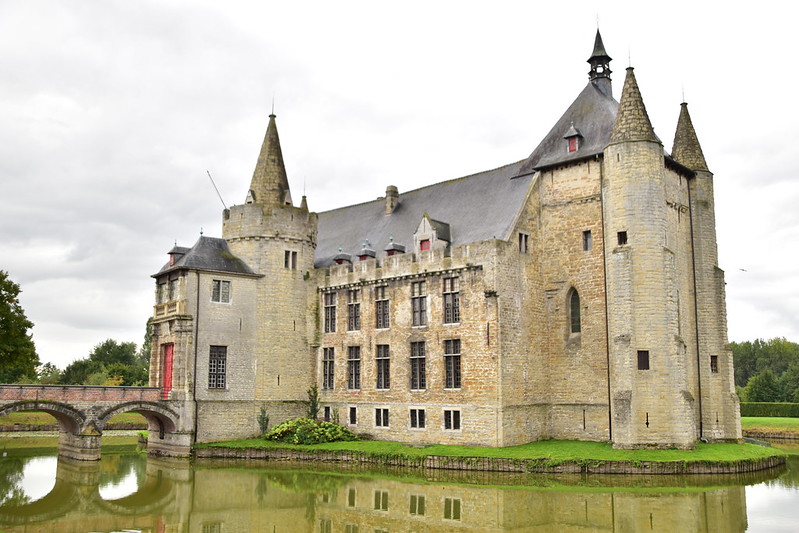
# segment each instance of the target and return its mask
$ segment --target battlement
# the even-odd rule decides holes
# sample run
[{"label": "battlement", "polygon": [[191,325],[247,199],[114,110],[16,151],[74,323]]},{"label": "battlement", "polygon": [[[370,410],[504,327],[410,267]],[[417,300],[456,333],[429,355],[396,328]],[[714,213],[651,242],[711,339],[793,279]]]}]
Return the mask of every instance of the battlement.
[{"label": "battlement", "polygon": [[317,214],[310,212],[303,208],[286,205],[243,204],[231,207],[223,212],[223,224],[222,237],[229,241],[254,237],[265,238],[277,238],[316,242]]}]

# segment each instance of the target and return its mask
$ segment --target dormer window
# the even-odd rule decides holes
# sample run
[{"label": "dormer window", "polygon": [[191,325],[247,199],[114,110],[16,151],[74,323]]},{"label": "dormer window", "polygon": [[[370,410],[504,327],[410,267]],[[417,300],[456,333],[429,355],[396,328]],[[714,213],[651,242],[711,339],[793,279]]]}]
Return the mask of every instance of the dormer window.
[{"label": "dormer window", "polygon": [[567,149],[568,153],[573,153],[578,151],[580,146],[580,140],[582,136],[579,130],[575,127],[572,121],[568,130],[563,137],[567,142]]},{"label": "dormer window", "polygon": [[572,137],[568,139],[567,138],[568,146],[568,152],[573,153],[571,152],[576,152],[578,149],[578,138],[576,137]]},{"label": "dormer window", "polygon": [[430,240],[429,239],[425,239],[420,241],[420,250],[423,251],[430,250],[431,246]]}]

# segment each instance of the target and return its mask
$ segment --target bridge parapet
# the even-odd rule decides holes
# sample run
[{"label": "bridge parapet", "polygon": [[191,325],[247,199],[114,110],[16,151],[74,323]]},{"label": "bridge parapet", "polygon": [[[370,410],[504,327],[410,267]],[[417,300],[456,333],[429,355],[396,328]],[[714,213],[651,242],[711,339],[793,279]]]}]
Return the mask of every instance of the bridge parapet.
[{"label": "bridge parapet", "polygon": [[160,401],[160,388],[152,387],[61,385],[0,385],[0,402],[11,401],[48,401],[71,402],[97,402]]}]

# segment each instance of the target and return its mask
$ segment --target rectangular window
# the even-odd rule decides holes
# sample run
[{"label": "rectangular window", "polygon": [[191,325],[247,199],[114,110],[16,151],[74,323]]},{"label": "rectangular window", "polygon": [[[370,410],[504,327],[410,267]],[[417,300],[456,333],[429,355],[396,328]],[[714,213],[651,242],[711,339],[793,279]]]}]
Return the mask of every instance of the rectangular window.
[{"label": "rectangular window", "polygon": [[425,496],[421,495],[411,495],[410,497],[409,514],[419,516],[425,516]]},{"label": "rectangular window", "polygon": [[422,429],[426,427],[425,413],[425,409],[410,409],[410,427]]},{"label": "rectangular window", "polygon": [[625,231],[619,231],[617,234],[617,239],[618,245],[626,245],[628,242],[627,232]]},{"label": "rectangular window", "polygon": [[444,278],[443,281],[444,318],[444,323],[456,323],[460,322],[459,305],[459,279],[455,277],[453,278]]},{"label": "rectangular window", "polygon": [[177,299],[178,295],[179,279],[177,278],[169,281],[168,288],[168,299],[171,301]]},{"label": "rectangular window", "polygon": [[426,388],[426,369],[425,346],[425,342],[411,342],[411,355],[410,359],[411,365],[411,373],[410,386],[412,390],[422,390]]},{"label": "rectangular window", "polygon": [[360,389],[361,358],[360,351],[360,346],[350,346],[348,349],[348,389],[355,390]]},{"label": "rectangular window", "polygon": [[325,347],[323,350],[323,389],[334,389],[334,347]]},{"label": "rectangular window", "polygon": [[525,233],[518,233],[519,243],[519,251],[524,254],[528,253],[528,241],[529,235]]},{"label": "rectangular window", "polygon": [[345,533],[359,533],[359,526],[356,524],[346,524],[345,527]]},{"label": "rectangular window", "polygon": [[161,304],[167,301],[167,283],[158,283],[156,287],[156,303]]},{"label": "rectangular window", "polygon": [[386,408],[376,408],[375,411],[375,427],[389,427],[389,410]]},{"label": "rectangular window", "polygon": [[358,289],[348,290],[348,330],[352,331],[361,330],[360,300],[360,290]]},{"label": "rectangular window", "polygon": [[284,268],[296,270],[297,266],[297,251],[292,251],[286,250],[284,253]]},{"label": "rectangular window", "polygon": [[449,430],[461,430],[461,414],[460,410],[444,410],[444,429]]},{"label": "rectangular window", "polygon": [[427,324],[426,303],[426,283],[422,281],[411,283],[412,322],[412,326],[423,326]]},{"label": "rectangular window", "polygon": [[357,408],[355,407],[350,407],[349,410],[349,424],[352,425],[356,425],[357,423]]},{"label": "rectangular window", "polygon": [[210,522],[208,523],[202,523],[202,533],[222,533],[222,522]]},{"label": "rectangular window", "polygon": [[568,151],[569,153],[576,152],[578,148],[578,138],[576,137],[571,137],[567,139]]},{"label": "rectangular window", "polygon": [[719,372],[718,365],[718,356],[714,355],[710,355],[710,364],[711,372],[713,373],[717,373]]},{"label": "rectangular window", "polygon": [[445,380],[445,388],[461,388],[461,366],[460,343],[460,339],[444,340],[444,344]]},{"label": "rectangular window", "polygon": [[211,301],[219,303],[230,303],[230,281],[218,280],[212,280],[212,290]]},{"label": "rectangular window", "polygon": [[377,376],[376,389],[390,389],[390,360],[389,345],[377,345],[376,361],[377,369]]},{"label": "rectangular window", "polygon": [[445,498],[444,505],[444,519],[453,520],[461,520],[461,500],[457,499]]},{"label": "rectangular window", "polygon": [[226,364],[227,346],[210,346],[209,361],[208,387],[212,389],[224,389],[226,385]]},{"label": "rectangular window", "polygon": [[379,490],[374,492],[374,509],[382,511],[388,511],[388,491],[381,491]]},{"label": "rectangular window", "polygon": [[349,488],[348,491],[347,503],[348,507],[355,507],[356,505],[356,489],[354,488]]},{"label": "rectangular window", "polygon": [[386,295],[386,286],[380,286],[375,288],[375,301],[376,323],[376,328],[389,328],[389,301]]},{"label": "rectangular window", "polygon": [[320,533],[332,533],[332,520],[330,519],[320,519]]},{"label": "rectangular window", "polygon": [[638,366],[638,370],[649,370],[650,366],[649,351],[639,350],[637,352]]},{"label": "rectangular window", "polygon": [[331,419],[331,407],[329,406],[325,406],[324,409],[324,421],[328,421],[328,423]]},{"label": "rectangular window", "polygon": [[336,332],[336,292],[330,292],[323,295],[324,301],[324,333]]},{"label": "rectangular window", "polygon": [[584,251],[590,251],[592,248],[592,235],[590,230],[586,230],[582,232],[582,243]]}]

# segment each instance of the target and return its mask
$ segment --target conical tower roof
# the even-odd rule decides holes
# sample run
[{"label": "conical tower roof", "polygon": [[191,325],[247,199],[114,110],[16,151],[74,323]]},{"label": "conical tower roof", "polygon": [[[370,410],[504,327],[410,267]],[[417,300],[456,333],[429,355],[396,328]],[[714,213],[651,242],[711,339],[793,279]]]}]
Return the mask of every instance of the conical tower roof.
[{"label": "conical tower roof", "polygon": [[249,193],[247,199],[247,203],[270,204],[292,204],[290,191],[275,120],[276,116],[271,114],[266,132],[256,166],[253,175]]},{"label": "conical tower roof", "polygon": [[632,67],[628,67],[620,100],[617,117],[610,138],[609,144],[634,141],[644,141],[661,142],[655,133],[644,104]]},{"label": "conical tower roof", "polygon": [[682,103],[674,140],[672,155],[675,161],[695,171],[707,171],[709,170],[705,159],[688,111],[687,103]]}]

